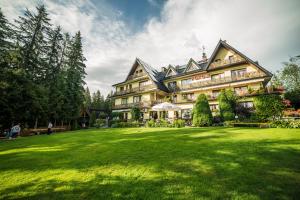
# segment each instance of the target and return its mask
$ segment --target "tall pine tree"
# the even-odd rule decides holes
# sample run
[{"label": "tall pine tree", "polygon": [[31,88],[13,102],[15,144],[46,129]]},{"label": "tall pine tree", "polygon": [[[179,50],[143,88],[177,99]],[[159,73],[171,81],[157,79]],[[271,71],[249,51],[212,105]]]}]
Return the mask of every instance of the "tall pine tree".
[{"label": "tall pine tree", "polygon": [[66,90],[65,94],[66,98],[66,107],[68,111],[67,115],[69,123],[69,125],[72,120],[77,127],[77,123],[76,119],[80,116],[80,109],[83,103],[84,99],[84,89],[83,85],[85,84],[84,79],[86,74],[85,69],[86,67],[84,63],[86,59],[83,54],[82,43],[81,33],[77,32],[73,38],[70,46],[66,56]]},{"label": "tall pine tree", "polygon": [[21,50],[22,66],[25,70],[29,78],[34,81],[39,83],[45,79],[47,70],[47,60],[46,56],[49,51],[49,47],[47,39],[51,26],[50,21],[48,14],[44,5],[40,5],[36,7],[37,13],[33,13],[27,9],[24,14],[24,16],[20,16],[18,20],[15,20],[16,24],[16,37],[19,44],[20,44]]}]

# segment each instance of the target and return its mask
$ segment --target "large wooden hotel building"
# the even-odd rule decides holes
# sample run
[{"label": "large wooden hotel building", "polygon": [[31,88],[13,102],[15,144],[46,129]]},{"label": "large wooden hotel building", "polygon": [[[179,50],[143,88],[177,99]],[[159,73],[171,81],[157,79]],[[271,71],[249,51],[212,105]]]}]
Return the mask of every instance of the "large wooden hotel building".
[{"label": "large wooden hotel building", "polygon": [[198,95],[202,93],[206,94],[209,101],[210,107],[213,113],[218,110],[218,104],[217,97],[222,89],[231,88],[238,95],[243,97],[239,103],[246,107],[253,107],[253,96],[257,95],[258,91],[263,91],[273,75],[270,72],[234,48],[225,41],[220,40],[212,54],[208,59],[204,52],[201,60],[190,59],[188,63],[184,65],[162,67],[160,71],[153,68],[148,64],[137,57],[125,81],[112,85],[115,89],[112,96],[113,102],[113,112],[123,112],[123,119],[131,119],[130,111],[132,107],[139,107],[143,114],[143,119],[158,118],[163,114],[151,110],[152,106],[165,101],[172,102],[182,109],[179,111],[171,111],[162,113],[169,118],[174,118],[174,117],[187,119],[191,117],[191,111]]}]

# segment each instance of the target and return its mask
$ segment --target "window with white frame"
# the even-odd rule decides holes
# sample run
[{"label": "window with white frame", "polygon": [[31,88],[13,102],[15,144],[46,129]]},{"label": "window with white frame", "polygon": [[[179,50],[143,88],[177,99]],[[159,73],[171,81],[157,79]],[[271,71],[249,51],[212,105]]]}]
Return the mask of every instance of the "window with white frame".
[{"label": "window with white frame", "polygon": [[183,79],[185,80],[181,80],[181,85],[187,85],[192,83],[192,79]]},{"label": "window with white frame", "polygon": [[247,101],[249,102],[240,102],[239,104],[244,107],[247,108],[253,108],[254,107],[253,102]]},{"label": "window with white frame", "polygon": [[219,73],[221,74],[217,74],[211,75],[211,80],[218,80],[224,78],[225,74],[224,76],[224,73]]}]

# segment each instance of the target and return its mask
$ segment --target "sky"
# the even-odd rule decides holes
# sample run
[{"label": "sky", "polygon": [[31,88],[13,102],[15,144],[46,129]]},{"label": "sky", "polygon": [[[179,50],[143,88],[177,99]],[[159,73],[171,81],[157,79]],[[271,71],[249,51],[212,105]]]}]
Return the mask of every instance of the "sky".
[{"label": "sky", "polygon": [[177,65],[186,64],[191,57],[197,60],[201,59],[203,45],[209,57],[220,39],[226,40],[231,45],[270,71],[275,72],[282,68],[282,62],[287,61],[291,56],[300,55],[300,0],[213,0],[119,0],[0,0],[0,6],[5,15],[11,22],[24,12],[26,8],[33,10],[38,3],[45,3],[54,25],[61,25],[64,31],[74,34],[78,30],[82,31],[84,51],[86,59],[87,85],[92,92],[100,90],[102,94],[106,95],[114,88],[110,85],[124,81],[136,57],[138,57],[158,70],[163,66],[170,64]]}]

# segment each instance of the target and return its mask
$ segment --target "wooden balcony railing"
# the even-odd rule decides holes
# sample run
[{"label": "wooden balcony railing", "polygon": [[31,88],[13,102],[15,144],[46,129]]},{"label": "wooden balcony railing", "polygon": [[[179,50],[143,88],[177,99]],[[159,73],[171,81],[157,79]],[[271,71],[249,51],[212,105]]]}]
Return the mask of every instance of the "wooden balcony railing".
[{"label": "wooden balcony railing", "polygon": [[148,108],[158,103],[155,101],[140,101],[142,102],[129,103],[125,104],[113,105],[113,109],[121,109],[130,108],[137,107],[144,108]]},{"label": "wooden balcony railing", "polygon": [[190,89],[202,87],[218,84],[226,83],[241,80],[245,80],[253,78],[257,78],[265,76],[265,74],[258,72],[249,72],[239,76],[231,76],[218,79],[214,80],[210,80],[201,82],[194,82],[190,84],[184,85],[182,85],[181,89]]},{"label": "wooden balcony railing", "polygon": [[130,80],[141,77],[148,75],[145,73],[137,73],[139,74],[134,74],[129,76],[128,79],[129,80]]},{"label": "wooden balcony railing", "polygon": [[229,59],[219,60],[221,61],[211,63],[210,67],[215,68],[224,66],[237,63],[245,62],[247,62],[243,59],[235,56]]},{"label": "wooden balcony railing", "polygon": [[149,84],[149,85],[138,87],[133,88],[125,90],[120,91],[116,91],[114,94],[114,96],[118,95],[122,95],[136,92],[140,92],[155,88],[155,85],[153,84]]}]

